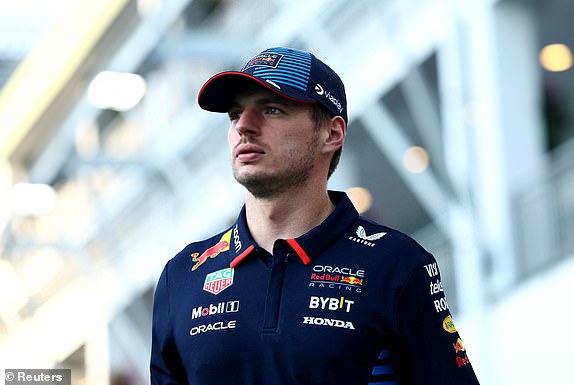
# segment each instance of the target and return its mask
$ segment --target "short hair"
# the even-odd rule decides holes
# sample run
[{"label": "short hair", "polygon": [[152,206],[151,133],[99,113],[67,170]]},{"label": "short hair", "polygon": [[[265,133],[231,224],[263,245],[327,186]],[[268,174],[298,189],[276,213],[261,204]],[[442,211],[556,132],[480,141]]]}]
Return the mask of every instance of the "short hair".
[{"label": "short hair", "polygon": [[[318,103],[312,103],[312,120],[314,124],[315,129],[317,129],[323,125],[329,123],[334,116],[333,114],[328,111],[325,107]],[[334,153],[329,166],[328,173],[328,178],[333,174],[339,163],[342,152],[342,146]]]}]

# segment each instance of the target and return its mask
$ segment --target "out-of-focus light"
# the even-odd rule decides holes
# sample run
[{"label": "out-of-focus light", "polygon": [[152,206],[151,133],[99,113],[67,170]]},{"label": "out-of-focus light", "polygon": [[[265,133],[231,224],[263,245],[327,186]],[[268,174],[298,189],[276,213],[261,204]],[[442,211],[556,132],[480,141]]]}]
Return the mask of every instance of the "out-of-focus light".
[{"label": "out-of-focus light", "polygon": [[160,0],[137,0],[137,8],[140,15],[146,17],[144,16],[149,16],[155,11],[162,5],[162,1]]},{"label": "out-of-focus light", "polygon": [[0,307],[5,313],[10,312],[17,312],[21,306],[23,306],[26,300],[25,292],[14,268],[10,262],[0,259],[0,292],[5,293],[4,295],[0,296]]},{"label": "out-of-focus light", "polygon": [[368,189],[361,187],[353,187],[346,190],[346,192],[352,202],[359,213],[361,214],[367,211],[371,208],[372,204],[372,196]]},{"label": "out-of-focus light", "polygon": [[548,70],[546,71],[558,72],[567,70],[571,68],[573,64],[573,57],[572,53],[570,49],[567,45],[563,44],[551,44],[544,47],[541,51],[539,56],[540,62],[544,69]]},{"label": "out-of-focus light", "polygon": [[21,277],[29,292],[33,293],[37,293],[44,289],[56,278],[58,273],[64,268],[64,262],[63,258],[56,250],[48,248],[40,248],[25,256],[19,270]]},{"label": "out-of-focus light", "polygon": [[88,91],[88,98],[91,104],[102,109],[112,109],[118,111],[126,111],[134,107],[144,97],[146,90],[146,82],[140,75],[129,73],[122,73],[110,71],[104,71],[97,74],[90,84]]},{"label": "out-of-focus light", "polygon": [[10,163],[6,160],[0,157],[0,232],[1,234],[9,218],[10,212],[10,196],[11,188],[13,184],[13,171]]},{"label": "out-of-focus light", "polygon": [[100,145],[100,140],[98,128],[93,120],[82,124],[78,124],[78,128],[75,133],[75,147],[77,152],[79,156],[84,157],[89,157],[93,156],[98,152]]},{"label": "out-of-focus light", "polygon": [[[28,133],[41,119],[58,95],[65,92],[65,88],[88,58],[90,54],[122,10],[126,7],[128,0],[69,1],[65,4],[60,1],[42,1],[34,0],[34,4],[30,6],[39,15],[43,15],[42,20],[50,20],[50,25],[34,47],[19,64],[2,88],[0,95],[0,157],[9,158]],[[3,12],[4,4],[16,4],[21,5],[30,1],[1,1],[0,14],[6,16]],[[24,31],[35,28],[31,25],[20,28]],[[46,7],[52,7],[52,12],[43,13]],[[55,18],[50,17],[52,13],[57,14]]]},{"label": "out-of-focus light", "polygon": [[422,173],[428,168],[429,164],[429,157],[428,153],[424,148],[416,146],[412,146],[406,150],[403,156],[403,163],[405,167],[409,172],[414,173]]},{"label": "out-of-focus light", "polygon": [[54,190],[51,186],[43,184],[23,183],[17,183],[12,188],[12,207],[14,214],[22,216],[29,215],[36,216],[40,216],[48,214],[54,209],[56,202],[56,194]]}]

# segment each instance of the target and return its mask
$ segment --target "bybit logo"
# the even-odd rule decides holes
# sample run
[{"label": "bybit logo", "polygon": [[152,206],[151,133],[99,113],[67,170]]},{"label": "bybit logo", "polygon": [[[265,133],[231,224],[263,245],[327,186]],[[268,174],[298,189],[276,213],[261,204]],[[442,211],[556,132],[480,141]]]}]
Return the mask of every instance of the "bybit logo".
[{"label": "bybit logo", "polygon": [[335,311],[341,309],[348,313],[351,309],[351,307],[354,303],[354,301],[345,299],[344,297],[337,298],[327,297],[311,296],[309,306],[310,309],[318,309]]}]

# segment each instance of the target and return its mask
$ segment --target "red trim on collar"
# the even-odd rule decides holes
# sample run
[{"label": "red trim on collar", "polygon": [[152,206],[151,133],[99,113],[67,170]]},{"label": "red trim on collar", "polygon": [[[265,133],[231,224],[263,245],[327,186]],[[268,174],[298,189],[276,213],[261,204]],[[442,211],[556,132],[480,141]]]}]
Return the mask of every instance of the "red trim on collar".
[{"label": "red trim on collar", "polygon": [[291,238],[286,240],[288,244],[292,247],[304,264],[307,265],[311,262],[311,260],[307,254],[303,249],[297,242],[295,239]]},{"label": "red trim on collar", "polygon": [[230,267],[233,268],[238,264],[255,248],[254,245],[251,245],[239,255],[230,262]]}]

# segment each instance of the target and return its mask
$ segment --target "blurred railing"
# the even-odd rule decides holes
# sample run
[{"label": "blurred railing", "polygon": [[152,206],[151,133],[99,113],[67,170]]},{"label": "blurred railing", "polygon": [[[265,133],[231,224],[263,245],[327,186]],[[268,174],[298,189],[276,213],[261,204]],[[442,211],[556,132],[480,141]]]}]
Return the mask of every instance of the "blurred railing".
[{"label": "blurred railing", "polygon": [[564,144],[549,155],[547,172],[537,178],[529,185],[516,193],[513,202],[513,210],[517,251],[517,259],[518,281],[523,280],[532,275],[551,266],[555,263],[574,253],[574,138]]},{"label": "blurred railing", "polygon": [[455,281],[456,277],[455,270],[453,248],[450,240],[432,223],[413,233],[413,238],[435,257],[440,269],[442,283],[447,296],[449,308],[451,312],[456,313],[458,309],[458,299]]},{"label": "blurred railing", "polygon": [[[511,199],[516,252],[516,284],[521,282],[551,267],[556,263],[574,254],[574,138],[548,155],[547,170],[536,178],[529,177],[530,182],[514,193]],[[459,297],[456,288],[455,262],[451,241],[432,223],[413,233],[413,237],[435,256],[439,264],[445,290],[448,294],[449,306],[455,314],[457,310]]]}]

